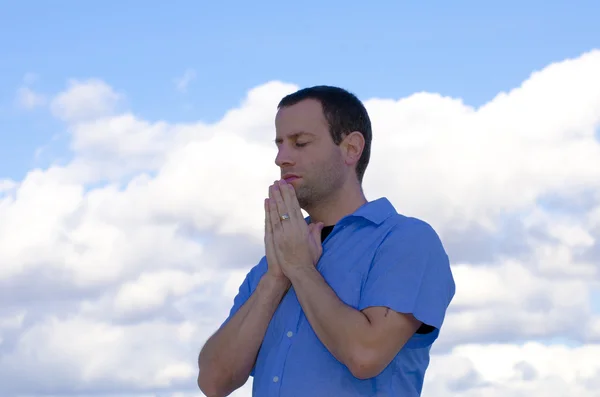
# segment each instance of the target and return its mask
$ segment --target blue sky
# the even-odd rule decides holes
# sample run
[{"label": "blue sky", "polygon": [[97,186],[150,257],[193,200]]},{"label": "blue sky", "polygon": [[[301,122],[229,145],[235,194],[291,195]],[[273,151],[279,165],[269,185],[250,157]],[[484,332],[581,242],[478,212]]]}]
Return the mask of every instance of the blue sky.
[{"label": "blue sky", "polygon": [[[579,55],[600,44],[600,3],[591,0],[578,2],[577,7],[565,1],[490,2],[472,1],[436,2],[380,1],[369,6],[341,1],[290,3],[270,1],[256,2],[200,2],[181,0],[173,3],[153,1],[104,2],[4,0],[0,18],[0,177],[22,178],[28,168],[47,165],[43,158],[35,159],[35,148],[51,145],[55,153],[66,155],[65,142],[51,138],[62,133],[63,126],[50,118],[47,111],[24,112],[14,108],[15,93],[27,72],[40,76],[30,87],[49,96],[63,90],[68,79],[101,78],[117,90],[127,93],[128,104],[135,113],[149,120],[186,121],[198,120],[213,121],[240,101],[248,89],[274,79],[305,85],[325,83],[343,85],[363,97],[399,97],[423,90],[461,98],[469,105],[480,106],[499,92],[518,86],[532,72],[552,62]],[[175,89],[173,81],[189,68],[196,70],[196,78],[184,95]]]}]

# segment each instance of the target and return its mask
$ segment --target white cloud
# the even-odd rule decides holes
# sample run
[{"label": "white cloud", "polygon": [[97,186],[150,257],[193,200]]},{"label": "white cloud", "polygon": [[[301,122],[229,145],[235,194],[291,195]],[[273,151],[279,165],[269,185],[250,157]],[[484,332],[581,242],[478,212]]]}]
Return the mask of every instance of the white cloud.
[{"label": "white cloud", "polygon": [[44,95],[36,92],[32,89],[28,87],[24,86],[17,89],[16,99],[16,103],[20,108],[30,110],[35,108],[40,107],[45,105],[47,100]]},{"label": "white cloud", "polygon": [[[584,278],[556,278],[544,277],[535,271],[535,267],[512,261],[495,266],[454,264],[454,271],[457,287],[457,292],[453,305],[453,314],[448,318],[439,346],[444,347],[477,341],[490,342],[501,340],[517,340],[529,338],[551,339],[558,336],[575,341],[585,342],[590,337],[585,334],[585,329],[592,326],[600,319],[600,315],[593,313],[590,303],[590,288],[593,284]],[[563,267],[568,267],[568,263],[562,263]]]},{"label": "white cloud", "polygon": [[196,71],[193,69],[187,68],[189,69],[186,69],[182,76],[179,77],[174,80],[175,84],[177,90],[181,92],[186,92],[188,88],[192,81],[196,79]]},{"label": "white cloud", "polygon": [[113,115],[123,95],[116,92],[108,85],[104,82],[96,79],[91,79],[85,81],[73,80],[69,81],[67,90],[57,95],[51,102],[51,111],[56,117],[71,123],[94,120]]},{"label": "white cloud", "polygon": [[48,317],[23,332],[11,352],[4,354],[0,360],[0,367],[3,377],[20,376],[25,372],[36,373],[36,382],[20,385],[23,393],[49,391],[55,390],[58,382],[72,390],[79,389],[90,394],[96,388],[104,388],[102,383],[107,381],[114,384],[111,391],[145,389],[158,388],[177,384],[194,376],[195,368],[194,361],[189,355],[193,337],[202,336],[195,334],[195,326],[188,323],[172,324],[156,321],[122,326],[79,318],[59,319],[55,317]]},{"label": "white cloud", "polygon": [[31,110],[40,107],[45,106],[47,102],[47,99],[45,95],[37,92],[30,86],[35,83],[39,78],[37,74],[29,72],[25,74],[23,78],[23,82],[21,86],[17,90],[15,100],[17,106],[22,109]]},{"label": "white cloud", "polygon": [[[262,254],[263,200],[268,185],[279,175],[274,165],[273,122],[277,100],[298,87],[274,81],[252,89],[244,101],[215,124],[150,122],[122,109],[122,95],[101,80],[73,81],[51,101],[52,113],[66,123],[75,157],[68,165],[30,171],[22,181],[0,181],[0,361],[0,395],[76,392],[81,395],[116,392],[153,396],[157,394],[188,396],[194,394],[195,358],[203,342],[227,314],[241,280]],[[428,394],[439,396],[592,396],[598,386],[597,344],[600,340],[600,316],[591,309],[590,292],[599,286],[600,234],[600,143],[594,137],[600,123],[600,51],[593,51],[576,59],[559,62],[535,73],[517,89],[503,93],[476,110],[456,99],[423,92],[401,99],[367,99],[375,130],[372,160],[366,175],[365,190],[370,199],[386,194],[401,212],[426,219],[439,230],[453,260],[458,290],[427,379]],[[572,341],[581,347],[521,344],[535,339]],[[31,373],[41,374],[37,384],[27,382]],[[249,385],[234,395],[249,396]]]},{"label": "white cloud", "polygon": [[494,344],[490,345],[465,345],[457,347],[450,353],[443,356],[434,356],[428,374],[428,381],[422,394],[435,396],[495,397],[506,396],[524,396],[565,397],[569,396],[588,397],[595,397],[600,386],[600,362],[597,358],[600,353],[600,345],[589,345],[584,347],[572,348],[561,346],[545,346],[538,343],[528,343],[524,345]]},{"label": "white cloud", "polygon": [[12,189],[17,185],[15,181],[7,179],[0,179],[0,193],[6,192]]},{"label": "white cloud", "polygon": [[[555,64],[540,72],[535,73],[520,87],[507,94],[502,94],[479,109],[471,108],[454,99],[424,92],[401,100],[374,100],[366,102],[374,118],[374,127],[380,138],[380,143],[374,142],[372,163],[368,172],[368,188],[380,194],[380,187],[389,188],[383,181],[392,178],[397,186],[393,197],[402,202],[407,211],[429,217],[444,227],[460,228],[475,223],[490,230],[498,227],[498,217],[511,212],[526,211],[545,195],[558,194],[571,198],[576,197],[585,189],[598,189],[600,185],[600,147],[594,136],[600,122],[600,75],[594,71],[600,64],[600,51],[593,51],[578,59]],[[571,79],[562,76],[577,76]]]}]

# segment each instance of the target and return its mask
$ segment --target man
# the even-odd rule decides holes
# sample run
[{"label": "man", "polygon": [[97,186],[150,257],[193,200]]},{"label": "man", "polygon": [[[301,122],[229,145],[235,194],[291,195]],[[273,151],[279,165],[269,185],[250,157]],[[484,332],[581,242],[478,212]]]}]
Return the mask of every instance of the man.
[{"label": "man", "polygon": [[[209,397],[226,396],[243,385],[250,376],[254,376],[253,395],[259,397],[420,396],[431,345],[437,338],[448,307],[455,293],[455,286],[447,255],[435,231],[425,222],[398,214],[386,198],[368,202],[360,186],[369,161],[372,132],[369,116],[362,103],[351,93],[337,87],[319,86],[301,90],[281,99],[276,118],[277,164],[280,168],[282,179],[271,186],[265,204],[265,256],[249,273],[240,287],[229,316],[217,332],[207,341],[199,356],[198,386]],[[301,207],[310,215],[304,220]]]}]

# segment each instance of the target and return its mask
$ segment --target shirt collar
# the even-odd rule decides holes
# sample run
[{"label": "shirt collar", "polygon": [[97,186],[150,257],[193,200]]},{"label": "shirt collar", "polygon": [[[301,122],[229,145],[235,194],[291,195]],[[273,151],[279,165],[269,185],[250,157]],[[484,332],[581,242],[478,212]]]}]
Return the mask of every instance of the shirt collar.
[{"label": "shirt collar", "polygon": [[383,197],[366,203],[362,206],[358,208],[355,212],[348,216],[355,217],[360,217],[364,218],[373,223],[379,225],[391,216],[397,214],[396,210],[387,198]]}]

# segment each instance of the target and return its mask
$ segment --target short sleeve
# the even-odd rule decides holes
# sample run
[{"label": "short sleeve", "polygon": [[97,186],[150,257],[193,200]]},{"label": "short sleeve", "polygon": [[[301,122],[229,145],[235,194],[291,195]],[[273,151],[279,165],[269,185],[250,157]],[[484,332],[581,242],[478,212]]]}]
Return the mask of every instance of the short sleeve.
[{"label": "short sleeve", "polygon": [[[228,316],[219,328],[219,329],[226,325],[231,319],[247,301],[257,287],[258,281],[264,272],[266,265],[264,257],[263,260],[248,273],[239,288]],[[250,376],[254,377],[255,368],[253,366]]]},{"label": "short sleeve", "polygon": [[361,294],[359,310],[374,306],[384,306],[401,313],[409,313],[423,323],[436,328],[432,333],[415,336],[418,346],[430,345],[436,339],[442,326],[447,309],[455,293],[455,285],[450,266],[448,257],[436,232],[425,221],[402,226],[398,225],[390,232],[378,249]]},{"label": "short sleeve", "polygon": [[231,308],[228,316],[221,326],[221,328],[228,323],[230,319],[234,316],[250,297],[252,293],[252,290],[250,280],[251,273],[248,273],[239,288],[236,296],[235,296],[233,304]]}]

